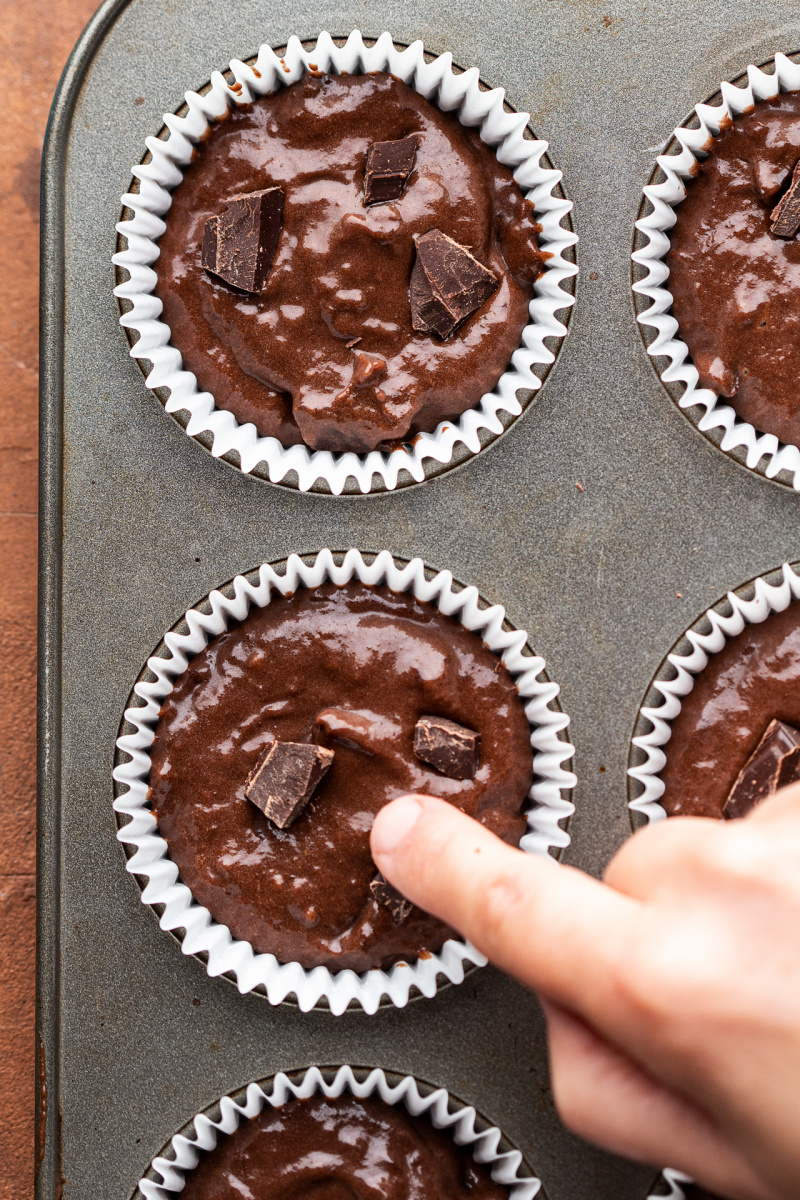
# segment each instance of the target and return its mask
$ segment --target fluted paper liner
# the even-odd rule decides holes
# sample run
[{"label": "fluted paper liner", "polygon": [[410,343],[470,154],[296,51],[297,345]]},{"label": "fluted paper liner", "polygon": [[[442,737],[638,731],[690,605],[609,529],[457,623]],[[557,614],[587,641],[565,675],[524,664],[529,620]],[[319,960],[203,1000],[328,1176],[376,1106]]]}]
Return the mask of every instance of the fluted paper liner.
[{"label": "fluted paper liner", "polygon": [[[212,75],[210,90],[202,95],[186,92],[187,115],[165,114],[168,141],[151,136],[144,141],[152,159],[131,169],[140,189],[121,198],[134,217],[116,225],[128,244],[112,260],[130,275],[113,293],[133,306],[119,322],[139,336],[130,355],[152,363],[146,386],[170,391],[165,407],[169,413],[188,412],[187,434],[212,438],[211,453],[216,457],[235,453],[242,471],[248,474],[260,467],[275,484],[295,473],[299,490],[306,491],[322,480],[334,494],[341,494],[350,478],[364,494],[372,490],[375,475],[386,489],[396,489],[401,470],[418,482],[426,477],[426,460],[449,464],[460,443],[473,455],[482,450],[481,431],[500,436],[504,430],[501,412],[516,417],[523,411],[516,391],[539,389],[542,381],[533,367],[555,361],[545,339],[563,337],[568,331],[555,315],[575,302],[563,285],[578,269],[563,256],[578,238],[561,224],[573,206],[554,191],[563,176],[542,162],[548,143],[524,137],[530,114],[504,110],[504,89],[481,90],[477,68],[455,73],[450,52],[428,63],[421,40],[399,50],[387,31],[369,48],[355,29],[340,48],[325,31],[308,51],[292,36],[281,60],[267,44],[260,47],[255,69],[236,59],[230,63],[236,91],[218,71]],[[493,391],[458,419],[441,422],[434,432],[415,435],[407,448],[361,454],[314,451],[303,445],[286,448],[274,437],[261,437],[252,423],[240,424],[231,412],[217,406],[211,393],[200,391],[195,374],[183,369],[180,348],[170,344],[171,330],[160,318],[163,305],[154,293],[157,279],[154,267],[173,190],[211,124],[233,109],[299,80],[312,62],[317,70],[336,74],[385,71],[395,75],[443,110],[456,112],[462,124],[478,128],[483,141],[495,148],[498,160],[514,169],[514,177],[533,207],[541,228],[540,247],[551,256],[536,283],[520,345]]]},{"label": "fluted paper liner", "polygon": [[502,1132],[494,1125],[484,1129],[476,1127],[477,1110],[470,1106],[458,1105],[444,1088],[422,1092],[415,1078],[407,1075],[394,1082],[379,1069],[371,1070],[365,1079],[359,1079],[351,1066],[341,1066],[329,1083],[319,1068],[313,1066],[295,1081],[284,1073],[276,1074],[268,1091],[258,1083],[249,1084],[241,1103],[226,1095],[219,1101],[219,1116],[216,1120],[202,1112],[193,1119],[190,1134],[176,1134],[169,1144],[170,1158],[158,1155],[151,1163],[150,1174],[159,1177],[158,1181],[146,1177],[140,1180],[136,1200],[163,1200],[183,1189],[186,1174],[197,1166],[203,1152],[214,1149],[222,1136],[233,1134],[242,1121],[254,1118],[269,1106],[277,1108],[296,1098],[307,1099],[317,1094],[330,1098],[351,1094],[361,1099],[375,1095],[391,1106],[402,1104],[413,1116],[426,1116],[435,1128],[449,1131],[457,1145],[471,1148],[475,1161],[488,1167],[493,1179],[509,1189],[510,1200],[532,1200],[540,1192],[541,1184],[537,1178],[519,1175],[523,1162],[521,1153],[515,1149],[501,1149]]},{"label": "fluted paper liner", "polygon": [[686,1195],[682,1185],[694,1182],[689,1176],[671,1169],[665,1169],[659,1181],[670,1188],[669,1192],[653,1193],[646,1200],[686,1200]]},{"label": "fluted paper liner", "polygon": [[669,653],[665,662],[677,672],[673,679],[654,679],[652,686],[662,695],[663,703],[657,707],[643,706],[639,713],[651,726],[649,733],[632,738],[632,744],[645,754],[645,762],[630,768],[627,774],[641,784],[642,794],[629,802],[629,809],[643,815],[650,822],[664,819],[668,814],[659,802],[666,788],[659,775],[668,760],[665,750],[671,736],[671,724],[681,711],[682,699],[691,692],[697,675],[705,669],[711,655],[721,650],[728,639],[739,635],[747,624],[761,623],[772,613],[783,611],[795,599],[800,598],[800,578],[786,562],[782,568],[782,581],[777,585],[769,583],[763,575],[754,580],[754,597],[748,599],[729,591],[727,598],[731,610],[730,614],[721,613],[714,607],[707,610],[700,622],[709,632],[701,632],[692,627],[684,635],[692,647],[688,654]]},{"label": "fluted paper liner", "polygon": [[148,802],[149,755],[160,708],[190,659],[233,622],[243,620],[252,606],[265,607],[273,593],[290,596],[301,587],[314,588],[330,581],[340,586],[354,579],[371,586],[385,584],[395,591],[406,591],[460,621],[498,655],[514,679],[531,728],[534,777],[525,812],[528,828],[519,845],[527,852],[546,854],[551,847],[567,847],[570,838],[560,823],[575,810],[562,791],[573,788],[576,777],[562,765],[572,757],[573,747],[557,735],[569,725],[569,717],[551,707],[560,689],[542,676],[545,660],[527,650],[527,633],[507,627],[503,606],[481,607],[476,587],[455,588],[449,570],[428,578],[421,558],[399,564],[385,549],[369,563],[352,548],[338,566],[330,550],[322,550],[310,565],[292,554],[282,575],[266,563],[257,571],[257,582],[240,575],[233,580],[230,597],[214,589],[207,600],[208,613],[192,608],[185,615],[186,633],[167,632],[164,642],[168,657],[151,656],[147,664],[156,681],[139,681],[134,689],[144,706],[127,708],[124,718],[136,731],[119,736],[116,747],[130,759],[115,766],[113,778],[127,789],[113,804],[116,812],[129,819],[117,836],[135,851],[127,861],[127,871],[147,878],[141,901],[164,908],[159,921],[163,930],[182,931],[183,954],[205,954],[208,975],[229,975],[242,993],[261,989],[274,1005],[293,995],[303,1012],[325,1002],[336,1015],[353,1003],[374,1014],[384,998],[400,1008],[407,1003],[414,988],[427,998],[435,994],[440,978],[455,984],[463,981],[465,964],[485,965],[487,959],[466,941],[450,938],[438,953],[384,970],[375,968],[359,975],[350,969],[333,972],[322,966],[307,970],[295,962],[281,963],[271,954],[256,953],[250,943],[236,938],[193,898],[189,888],[181,880]]},{"label": "fluted paper liner", "polygon": [[652,212],[636,222],[636,228],[647,237],[649,245],[632,253],[633,260],[647,271],[646,277],[632,285],[634,292],[653,301],[637,319],[657,332],[647,349],[649,355],[670,359],[660,376],[665,383],[681,383],[686,388],[676,403],[683,410],[698,406],[705,411],[695,422],[699,431],[722,430],[720,447],[726,454],[740,447],[745,450],[745,465],[754,471],[764,459],[763,473],[770,480],[785,470],[795,490],[800,492],[800,447],[781,443],[775,434],[761,434],[711,389],[699,387],[699,374],[691,359],[689,349],[680,336],[678,322],[672,312],[673,298],[667,284],[669,273],[665,260],[670,244],[668,232],[676,222],[675,209],[686,196],[687,184],[696,173],[699,164],[707,155],[706,146],[730,120],[752,109],[756,101],[776,96],[781,91],[800,91],[800,66],[779,52],[774,59],[774,74],[768,74],[755,65],[747,66],[747,84],[742,88],[724,80],[720,86],[722,97],[720,105],[696,104],[697,128],[677,127],[673,135],[682,149],[679,154],[659,155],[656,161],[666,177],[663,182],[646,186],[643,193],[652,205]]},{"label": "fluted paper liner", "polygon": [[[782,583],[771,585],[763,575],[753,582],[754,594],[748,601],[732,591],[727,594],[731,614],[723,614],[710,607],[703,616],[711,629],[704,634],[691,627],[684,635],[692,647],[691,652],[683,655],[670,653],[665,660],[677,673],[674,679],[666,680],[656,678],[652,685],[662,696],[664,703],[657,707],[642,706],[639,713],[651,726],[650,733],[632,738],[632,744],[645,753],[645,762],[629,769],[628,775],[642,785],[642,794],[629,803],[630,810],[644,816],[648,822],[664,820],[668,814],[659,801],[665,790],[660,774],[668,759],[664,749],[671,738],[671,724],[681,711],[682,699],[691,692],[696,678],[707,666],[710,656],[720,651],[728,639],[739,635],[748,624],[757,624],[767,619],[770,614],[782,611],[794,600],[800,598],[800,578],[786,562],[782,568]],[[682,1185],[692,1183],[691,1177],[672,1169],[665,1169],[660,1180],[670,1188],[669,1193],[651,1194],[647,1200],[686,1200]]]}]

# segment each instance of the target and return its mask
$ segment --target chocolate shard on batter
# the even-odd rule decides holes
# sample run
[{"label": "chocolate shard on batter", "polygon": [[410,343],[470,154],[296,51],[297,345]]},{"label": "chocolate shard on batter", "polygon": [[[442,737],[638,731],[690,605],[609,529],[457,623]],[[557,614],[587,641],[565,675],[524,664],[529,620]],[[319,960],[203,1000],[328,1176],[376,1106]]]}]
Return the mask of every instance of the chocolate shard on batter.
[{"label": "chocolate shard on batter", "polygon": [[394,921],[399,924],[405,921],[411,912],[413,905],[378,872],[370,884],[370,891],[377,902],[384,906],[390,913]]},{"label": "chocolate shard on batter", "polygon": [[277,186],[258,191],[234,195],[225,201],[226,209],[222,214],[210,218],[205,222],[202,251],[202,266],[237,289],[251,293],[259,292],[264,288],[276,251],[283,218],[284,191]]},{"label": "chocolate shard on batter", "polygon": [[414,168],[419,138],[418,134],[412,134],[402,139],[374,143],[367,149],[364,179],[364,202],[367,207],[394,201],[402,196],[407,180]]},{"label": "chocolate shard on batter", "polygon": [[789,188],[772,211],[770,218],[770,228],[772,233],[780,237],[789,238],[794,237],[800,228],[800,160],[794,169]]},{"label": "chocolate shard on batter", "polygon": [[414,751],[417,757],[448,777],[461,780],[473,778],[477,769],[480,741],[479,734],[446,718],[434,716],[422,716],[417,723],[414,732]]},{"label": "chocolate shard on batter", "polygon": [[359,386],[370,383],[386,371],[386,360],[380,356],[359,350],[354,350],[354,363],[352,381],[354,386]]},{"label": "chocolate shard on batter", "polygon": [[781,788],[800,779],[800,731],[776,719],[771,721],[757,747],[740,772],[729,794],[723,810],[723,815],[726,819],[744,817],[755,807]]},{"label": "chocolate shard on batter", "polygon": [[287,828],[301,814],[317,786],[332,764],[335,751],[311,744],[274,741],[267,747],[248,776],[245,785],[245,796],[281,829]]},{"label": "chocolate shard on batter", "polygon": [[451,335],[464,320],[479,308],[499,288],[499,280],[471,254],[469,250],[435,228],[416,240],[416,260],[411,274],[410,295],[413,328],[419,332],[437,333],[443,340]]}]

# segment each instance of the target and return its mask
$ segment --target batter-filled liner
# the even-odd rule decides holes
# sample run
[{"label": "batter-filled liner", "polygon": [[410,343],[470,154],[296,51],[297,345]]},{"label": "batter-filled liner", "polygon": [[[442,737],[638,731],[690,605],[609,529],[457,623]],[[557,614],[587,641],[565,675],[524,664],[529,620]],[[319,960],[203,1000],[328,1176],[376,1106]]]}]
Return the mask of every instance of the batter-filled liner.
[{"label": "batter-filled liner", "polygon": [[[744,87],[722,81],[720,104],[696,104],[694,120],[673,130],[678,152],[658,155],[657,163],[663,178],[654,178],[643,190],[650,210],[635,223],[639,234],[632,259],[643,270],[637,273],[633,283],[639,323],[646,328],[645,339],[649,356],[669,360],[659,374],[671,396],[696,427],[725,452],[750,469],[800,491],[800,447],[780,442],[775,434],[761,433],[750,423],[741,419],[732,407],[710,389],[699,387],[699,376],[672,310],[673,298],[668,285],[669,272],[665,260],[670,244],[669,232],[676,222],[675,209],[687,195],[687,187],[707,153],[706,146],[729,121],[752,109],[756,100],[773,97],[781,91],[800,91],[800,66],[782,54],[775,54],[773,74],[751,64],[747,69]],[[638,298],[651,301],[646,308]]]},{"label": "batter-filled liner", "polygon": [[[554,357],[551,339],[562,339],[567,329],[555,315],[575,302],[565,286],[578,269],[566,256],[578,239],[561,225],[573,206],[557,193],[562,175],[545,162],[547,143],[525,136],[529,115],[505,110],[503,89],[482,90],[477,69],[454,73],[450,53],[428,62],[421,41],[399,50],[386,32],[369,48],[355,30],[341,48],[325,33],[308,51],[293,37],[282,59],[262,45],[255,66],[232,61],[233,86],[216,72],[206,93],[187,93],[187,116],[165,115],[169,139],[146,138],[150,159],[133,170],[139,189],[123,196],[123,204],[134,216],[116,226],[127,244],[112,259],[129,277],[114,290],[126,309],[120,322],[136,339],[131,356],[151,365],[146,381],[188,432],[209,447],[213,455],[276,483],[331,492],[385,490],[420,481],[451,463],[478,452],[524,410],[516,393],[536,391]],[[483,142],[493,147],[500,162],[510,166],[541,227],[539,246],[549,257],[535,287],[520,345],[494,389],[456,420],[444,420],[433,433],[418,433],[408,446],[363,454],[311,451],[304,445],[285,447],[275,438],[259,437],[252,423],[240,424],[232,413],[216,407],[212,394],[199,391],[195,374],[184,369],[179,348],[170,344],[171,330],[160,318],[162,306],[155,293],[158,243],[171,202],[171,190],[179,183],[196,144],[214,120],[257,97],[299,80],[312,67],[328,73],[386,71],[402,80],[441,109],[455,112],[463,125],[477,128]]]},{"label": "batter-filled liner", "polygon": [[485,957],[470,944],[455,938],[448,939],[439,952],[382,970],[375,968],[359,974],[347,969],[333,972],[320,965],[308,971],[295,962],[281,963],[271,954],[255,952],[248,942],[233,938],[228,927],[215,921],[181,880],[149,805],[150,750],[161,705],[194,655],[234,622],[243,620],[252,605],[266,606],[273,592],[285,595],[331,582],[340,586],[355,579],[369,586],[384,585],[432,604],[476,634],[500,658],[514,680],[530,726],[534,781],[523,807],[528,826],[519,846],[527,852],[542,853],[569,845],[569,836],[560,824],[574,809],[563,793],[574,786],[574,775],[562,765],[572,756],[572,746],[558,736],[570,719],[552,706],[560,689],[546,678],[544,659],[529,652],[526,633],[509,627],[501,605],[482,606],[475,587],[456,588],[447,570],[431,576],[420,559],[398,564],[386,550],[367,562],[357,550],[350,550],[339,563],[327,549],[309,563],[291,555],[282,574],[266,563],[250,577],[238,576],[224,592],[213,591],[203,605],[187,613],[180,631],[166,634],[161,652],[148,659],[148,672],[133,688],[140,704],[126,709],[124,730],[116,742],[120,753],[113,778],[128,789],[115,800],[116,812],[131,819],[119,830],[119,839],[134,851],[127,864],[128,872],[148,877],[141,900],[158,907],[162,929],[184,932],[181,943],[184,954],[203,954],[209,975],[229,975],[241,991],[263,990],[274,1005],[293,995],[303,1011],[322,1003],[341,1014],[352,1002],[373,1013],[384,999],[403,1007],[412,994],[434,995],[441,981],[462,983],[466,964],[485,965]]},{"label": "batter-filled liner", "polygon": [[[260,436],[317,450],[385,453],[477,405],[504,372],[525,327],[535,279],[544,271],[545,255],[538,249],[536,216],[510,174],[479,135],[387,73],[336,76],[310,74],[212,126],[175,191],[158,249],[156,294],[185,366],[241,424],[253,422]],[[265,189],[282,214],[276,249],[266,276],[252,292],[235,287],[203,267],[204,230],[218,218],[223,198]],[[475,300],[475,310],[447,337],[415,326],[412,279],[418,247],[435,235],[440,229],[487,268],[494,293]],[[400,196],[390,202],[367,205],[364,193],[367,160],[372,143],[395,144],[400,137],[413,146],[413,168]]]},{"label": "batter-filled liner", "polygon": [[[408,594],[352,582],[340,587],[329,583],[272,600],[198,652],[163,704],[151,752],[151,806],[184,883],[217,920],[260,953],[272,953],[282,962],[360,972],[438,951],[454,931],[415,907],[399,919],[370,891],[377,874],[368,843],[373,816],[400,793],[424,793],[446,798],[512,845],[518,845],[526,824],[522,811],[532,783],[530,728],[511,675],[479,638],[456,621]],[[247,795],[247,781],[262,755],[289,743],[319,748],[333,756],[300,813],[278,827]],[[416,722],[434,713],[478,733],[480,743],[471,775],[460,778],[442,773],[418,757],[414,745]]]},{"label": "batter-filled liner", "polygon": [[[800,577],[789,564],[784,564],[780,573],[760,577],[737,592],[729,592],[726,599],[708,610],[680,640],[676,649],[667,655],[648,692],[656,692],[662,699],[662,704],[644,703],[637,718],[637,729],[645,730],[634,735],[631,746],[631,765],[628,774],[637,794],[631,796],[628,807],[635,821],[656,821],[666,818],[668,814],[660,802],[666,787],[660,775],[666,763],[673,722],[681,711],[682,701],[694,688],[696,677],[707,667],[709,656],[719,652],[729,639],[737,637],[750,624],[757,624],[768,619],[770,614],[783,612],[794,601],[800,600]],[[751,598],[744,598],[741,592],[751,593]]]},{"label": "batter-filled liner", "polygon": [[197,1115],[186,1130],[175,1135],[161,1153],[154,1158],[145,1177],[141,1179],[134,1200],[164,1200],[182,1190],[186,1178],[195,1169],[204,1151],[212,1151],[225,1136],[235,1133],[242,1123],[257,1117],[266,1109],[317,1096],[336,1098],[349,1095],[362,1099],[374,1098],[392,1106],[401,1106],[413,1117],[428,1119],[435,1129],[447,1131],[458,1145],[469,1149],[475,1161],[488,1167],[492,1180],[508,1189],[509,1200],[533,1200],[541,1191],[541,1180],[529,1174],[520,1152],[510,1145],[497,1127],[489,1125],[473,1108],[456,1100],[443,1088],[433,1089],[409,1076],[399,1076],[376,1069],[369,1071],[342,1065],[339,1069],[314,1067],[296,1075],[278,1074],[272,1080],[250,1084],[242,1095],[223,1097],[213,1109]]}]

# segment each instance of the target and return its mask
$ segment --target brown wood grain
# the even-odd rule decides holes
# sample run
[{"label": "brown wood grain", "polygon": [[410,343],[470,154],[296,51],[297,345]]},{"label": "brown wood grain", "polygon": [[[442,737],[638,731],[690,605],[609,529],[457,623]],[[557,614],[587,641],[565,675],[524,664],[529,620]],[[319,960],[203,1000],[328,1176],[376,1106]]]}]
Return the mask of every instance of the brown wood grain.
[{"label": "brown wood grain", "polygon": [[96,7],[96,0],[0,0],[0,109],[3,114],[3,152],[0,162],[0,529],[0,897],[0,1200],[28,1200],[33,1194],[34,1146],[34,1025],[35,839],[36,494],[37,490],[39,168],[47,116],[58,79],[73,44]]}]

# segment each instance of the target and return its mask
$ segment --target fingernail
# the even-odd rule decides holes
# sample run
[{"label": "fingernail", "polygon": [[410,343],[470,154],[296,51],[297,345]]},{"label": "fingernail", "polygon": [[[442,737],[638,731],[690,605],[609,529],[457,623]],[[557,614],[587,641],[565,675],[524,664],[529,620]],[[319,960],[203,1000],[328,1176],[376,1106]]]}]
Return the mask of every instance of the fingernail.
[{"label": "fingernail", "polygon": [[389,854],[408,836],[420,816],[422,809],[420,802],[414,796],[401,796],[382,809],[377,815],[371,832],[371,845],[373,854]]}]

